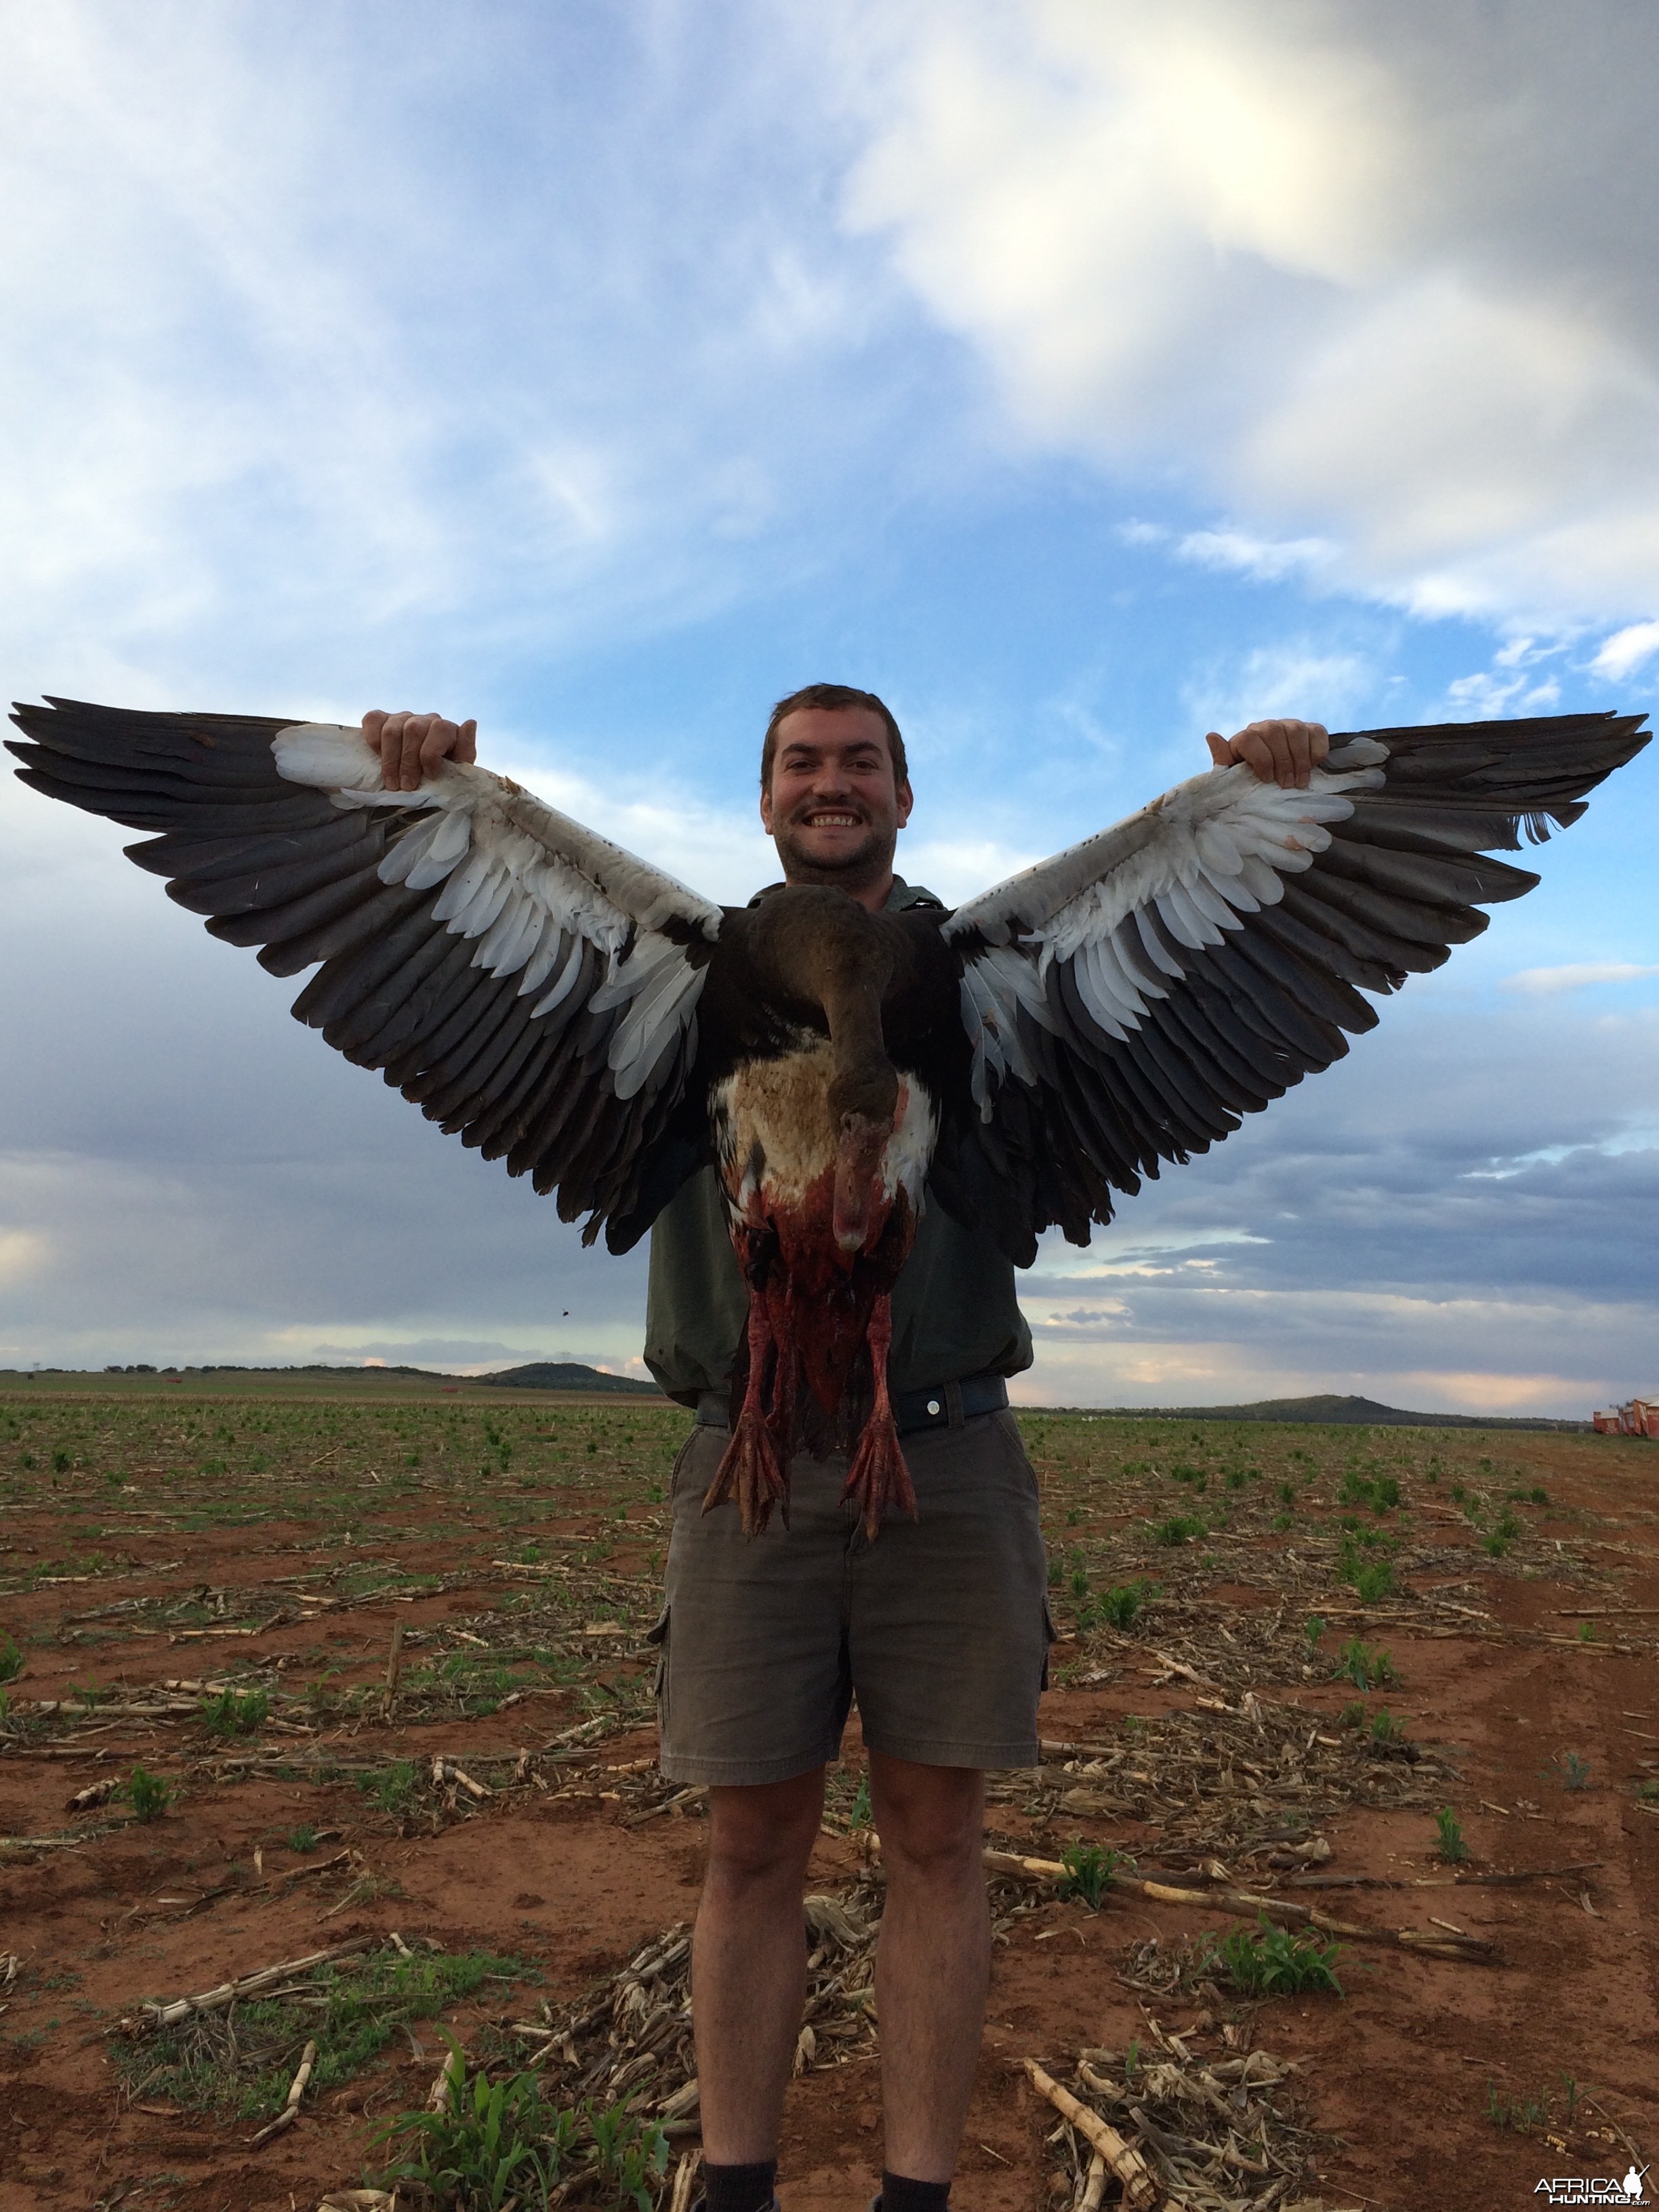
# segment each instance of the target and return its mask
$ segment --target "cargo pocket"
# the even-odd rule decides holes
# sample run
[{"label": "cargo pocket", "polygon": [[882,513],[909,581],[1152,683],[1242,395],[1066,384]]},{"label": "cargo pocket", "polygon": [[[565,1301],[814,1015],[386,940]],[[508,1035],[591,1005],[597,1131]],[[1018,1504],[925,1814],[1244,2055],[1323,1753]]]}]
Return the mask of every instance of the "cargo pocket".
[{"label": "cargo pocket", "polygon": [[691,1454],[699,1433],[698,1425],[695,1422],[675,1458],[668,1486],[667,1501],[671,1516],[679,1485],[682,1471]]},{"label": "cargo pocket", "polygon": [[653,1685],[653,1693],[659,1730],[665,1723],[668,1711],[669,1681],[669,1635],[671,1608],[665,1604],[656,1622],[647,1632],[646,1642],[659,1648]]},{"label": "cargo pocket", "polygon": [[[1057,1634],[1046,1595],[1042,1598],[1042,1613],[1044,1640],[1039,1686],[1041,1692],[1049,1689],[1049,1649],[1057,1639]],[[666,1615],[665,1613],[664,1625],[665,1630]]]}]

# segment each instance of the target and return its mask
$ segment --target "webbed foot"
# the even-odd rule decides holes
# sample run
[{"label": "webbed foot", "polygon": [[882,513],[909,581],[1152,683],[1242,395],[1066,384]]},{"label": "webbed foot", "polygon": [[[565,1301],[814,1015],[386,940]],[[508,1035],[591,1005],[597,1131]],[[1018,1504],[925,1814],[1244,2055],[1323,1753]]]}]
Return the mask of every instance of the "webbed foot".
[{"label": "webbed foot", "polygon": [[842,1495],[843,1502],[854,1501],[859,1509],[866,1538],[874,1540],[883,1517],[890,1510],[915,1522],[919,1516],[915,1493],[890,1408],[878,1404],[861,1433]]},{"label": "webbed foot", "polygon": [[744,1534],[751,1539],[765,1531],[775,1505],[781,1505],[786,1527],[788,1520],[788,1486],[769,1428],[758,1410],[745,1406],[733,1429],[732,1437],[703,1500],[702,1510],[706,1513],[734,1495]]}]

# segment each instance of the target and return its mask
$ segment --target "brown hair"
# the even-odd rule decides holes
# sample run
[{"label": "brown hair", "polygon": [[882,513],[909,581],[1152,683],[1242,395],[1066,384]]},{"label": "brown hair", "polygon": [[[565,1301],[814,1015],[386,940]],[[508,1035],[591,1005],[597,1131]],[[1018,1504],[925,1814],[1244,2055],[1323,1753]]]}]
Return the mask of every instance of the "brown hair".
[{"label": "brown hair", "polygon": [[769,789],[780,724],[791,714],[802,708],[819,708],[832,711],[866,710],[878,716],[887,732],[896,787],[908,781],[908,767],[903,740],[895,718],[884,702],[872,692],[838,684],[814,682],[782,698],[773,707],[765,732],[761,760],[761,784],[763,791]]}]

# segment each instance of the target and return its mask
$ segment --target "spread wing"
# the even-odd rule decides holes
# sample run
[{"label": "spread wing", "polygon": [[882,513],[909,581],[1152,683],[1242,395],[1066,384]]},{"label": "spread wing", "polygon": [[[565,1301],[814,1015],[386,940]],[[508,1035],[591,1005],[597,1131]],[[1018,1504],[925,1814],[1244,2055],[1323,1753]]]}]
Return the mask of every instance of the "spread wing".
[{"label": "spread wing", "polygon": [[1390,993],[1487,927],[1479,905],[1519,896],[1539,878],[1485,854],[1543,839],[1583,812],[1583,795],[1647,744],[1642,718],[1607,714],[1397,729],[1340,736],[1307,791],[1282,791],[1240,765],[1185,782],[1124,822],[1008,881],[958,909],[942,931],[963,955],[960,1008],[972,1052],[973,1122],[941,1152],[932,1176],[941,1203],[991,1228],[1011,1258],[1029,1265],[1039,1231],[1054,1224],[1079,1243],[1164,1161],[1183,1162],[1347,1049],[1345,1032],[1370,1030],[1378,1013],[1360,992]]},{"label": "spread wing", "polygon": [[652,1150],[681,1098],[696,1051],[696,1009],[722,910],[487,769],[447,763],[415,793],[384,792],[377,759],[355,729],[263,719],[137,713],[55,700],[15,709],[22,780],[50,795],[156,836],[126,850],[137,865],[167,878],[168,893],[228,943],[258,947],[261,964],[281,976],[320,963],[293,1010],[353,1062],[379,1070],[430,1119],[550,1193],[566,1220],[587,1213],[586,1241],[605,1224],[626,1224],[626,1243],[643,1232],[637,1197]]}]

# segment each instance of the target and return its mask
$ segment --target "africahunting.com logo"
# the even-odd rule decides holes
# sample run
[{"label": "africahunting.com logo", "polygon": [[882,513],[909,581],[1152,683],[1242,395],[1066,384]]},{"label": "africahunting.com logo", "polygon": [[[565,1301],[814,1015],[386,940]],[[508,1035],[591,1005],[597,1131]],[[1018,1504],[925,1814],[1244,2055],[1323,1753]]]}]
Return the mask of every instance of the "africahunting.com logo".
[{"label": "africahunting.com logo", "polygon": [[1650,2169],[1646,2165],[1638,2169],[1632,2163],[1621,2180],[1613,2177],[1576,2177],[1542,2179],[1535,2185],[1534,2193],[1552,2207],[1585,2206],[1635,2206],[1650,2203],[1644,2191],[1644,2178]]}]

